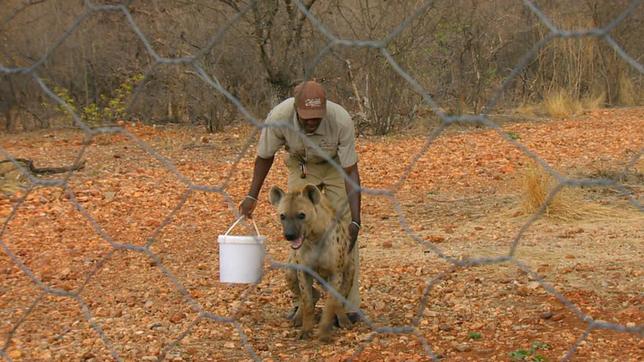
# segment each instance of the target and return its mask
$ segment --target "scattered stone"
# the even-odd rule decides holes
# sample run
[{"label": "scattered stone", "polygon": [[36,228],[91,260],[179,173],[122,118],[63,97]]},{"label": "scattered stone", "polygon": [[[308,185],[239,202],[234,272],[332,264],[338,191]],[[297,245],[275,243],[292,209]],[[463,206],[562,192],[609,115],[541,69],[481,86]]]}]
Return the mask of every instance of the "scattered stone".
[{"label": "scattered stone", "polygon": [[470,329],[473,330],[477,331],[483,329],[485,326],[485,324],[481,322],[477,322],[470,325]]},{"label": "scattered stone", "polygon": [[103,194],[105,202],[110,202],[115,199],[116,194],[115,192],[108,191]]},{"label": "scattered stone", "polygon": [[465,343],[460,343],[462,344],[456,344],[454,347],[454,349],[460,352],[467,352],[471,351],[471,347],[469,344]]},{"label": "scattered stone", "polygon": [[374,304],[374,306],[377,311],[381,311],[385,310],[387,306],[384,302],[380,301],[376,301]]},{"label": "scattered stone", "polygon": [[540,286],[539,282],[535,281],[531,282],[530,281],[527,285],[528,289],[532,289],[533,290],[539,288]]},{"label": "scattered stone", "polygon": [[393,246],[392,242],[390,241],[385,241],[382,243],[382,247],[386,249],[392,248]]},{"label": "scattered stone", "polygon": [[553,318],[550,318],[554,321],[559,321],[565,318],[565,315],[563,314],[557,314],[551,317]]},{"label": "scattered stone", "polygon": [[475,350],[476,353],[481,356],[485,356],[490,355],[494,353],[494,350],[489,348],[480,348]]},{"label": "scattered stone", "polygon": [[39,355],[39,358],[43,360],[51,360],[53,359],[52,355],[50,351],[45,351]]},{"label": "scattered stone", "polygon": [[550,311],[546,311],[541,314],[541,318],[546,320],[552,318],[554,314]]},{"label": "scattered stone", "polygon": [[13,350],[8,353],[8,356],[13,359],[20,359],[22,356],[22,352],[19,350]]},{"label": "scattered stone", "polygon": [[170,321],[175,324],[179,323],[185,318],[185,314],[181,312],[176,312],[178,313],[174,313],[170,318]]},{"label": "scattered stone", "polygon": [[161,352],[161,347],[158,345],[154,344],[149,347],[147,351],[150,355],[158,356]]},{"label": "scattered stone", "polygon": [[450,325],[446,324],[440,324],[439,327],[440,330],[443,331],[451,331],[452,329],[452,327]]},{"label": "scattered stone", "polygon": [[623,318],[631,319],[633,317],[638,316],[641,312],[639,307],[635,306],[631,306],[629,307],[627,303],[625,308],[623,309],[618,312],[618,315]]},{"label": "scattered stone", "polygon": [[233,342],[225,342],[224,344],[224,348],[230,349],[234,349],[235,347],[235,343]]},{"label": "scattered stone", "polygon": [[544,273],[548,271],[549,269],[549,265],[545,264],[540,266],[539,266],[537,270],[538,273]]}]

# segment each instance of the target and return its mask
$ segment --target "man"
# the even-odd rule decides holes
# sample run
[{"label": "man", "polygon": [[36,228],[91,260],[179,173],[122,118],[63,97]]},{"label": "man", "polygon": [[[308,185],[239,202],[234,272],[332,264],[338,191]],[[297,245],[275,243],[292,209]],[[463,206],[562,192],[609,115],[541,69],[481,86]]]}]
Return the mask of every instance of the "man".
[{"label": "man", "polygon": [[[275,153],[283,146],[289,154],[286,164],[288,171],[288,189],[292,190],[309,184],[324,185],[326,195],[338,211],[338,218],[349,224],[349,233],[353,247],[357,248],[356,242],[361,224],[361,204],[360,179],[357,163],[358,159],[355,147],[355,132],[353,123],[349,114],[342,106],[327,100],[324,88],[315,81],[305,81],[295,88],[295,96],[287,99],[278,105],[269,113],[265,123],[268,127],[262,129],[259,141],[250,190],[240,205],[240,213],[250,219],[256,206],[261,188],[274,160]],[[360,307],[359,284],[359,257],[356,251],[356,271],[352,289],[347,300],[356,308]],[[321,154],[309,144],[316,144],[328,158],[332,159],[345,170],[347,179]],[[348,316],[354,323],[358,318],[357,313],[353,312]],[[291,127],[283,127],[287,123]]]}]

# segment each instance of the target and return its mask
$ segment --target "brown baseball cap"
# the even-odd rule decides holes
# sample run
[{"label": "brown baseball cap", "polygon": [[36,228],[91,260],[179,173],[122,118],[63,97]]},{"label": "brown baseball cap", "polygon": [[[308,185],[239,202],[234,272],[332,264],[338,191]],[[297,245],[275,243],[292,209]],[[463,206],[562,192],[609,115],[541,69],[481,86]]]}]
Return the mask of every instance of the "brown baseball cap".
[{"label": "brown baseball cap", "polygon": [[295,107],[300,118],[304,119],[323,118],[326,113],[326,96],[324,88],[318,83],[314,81],[306,81],[295,87],[294,95],[295,93]]}]

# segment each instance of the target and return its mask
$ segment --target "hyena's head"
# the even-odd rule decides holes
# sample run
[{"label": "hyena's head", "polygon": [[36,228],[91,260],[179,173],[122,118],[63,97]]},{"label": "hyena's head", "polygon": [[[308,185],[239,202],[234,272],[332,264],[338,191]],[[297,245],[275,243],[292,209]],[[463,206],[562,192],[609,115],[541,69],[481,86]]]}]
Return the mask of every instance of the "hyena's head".
[{"label": "hyena's head", "polygon": [[270,201],[277,209],[283,229],[284,236],[290,243],[291,248],[298,249],[302,246],[307,238],[318,233],[319,225],[323,221],[316,217],[318,214],[318,207],[323,196],[317,186],[309,184],[300,190],[286,193],[277,186],[273,186],[270,191],[269,196]]}]

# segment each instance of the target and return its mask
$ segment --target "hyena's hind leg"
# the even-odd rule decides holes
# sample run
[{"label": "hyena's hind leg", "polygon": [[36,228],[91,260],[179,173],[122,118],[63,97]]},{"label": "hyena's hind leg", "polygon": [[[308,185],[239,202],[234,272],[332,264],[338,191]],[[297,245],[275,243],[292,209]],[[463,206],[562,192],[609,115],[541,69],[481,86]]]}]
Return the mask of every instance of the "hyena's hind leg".
[{"label": "hyena's hind leg", "polygon": [[[353,285],[354,275],[355,269],[351,263],[346,269],[343,275],[342,281],[339,292],[347,300]],[[337,319],[339,327],[345,329],[349,329],[352,327],[352,323],[347,315],[347,310],[343,305],[342,301],[338,301],[338,306],[337,306],[335,315]]]},{"label": "hyena's hind leg", "polygon": [[[342,302],[335,297],[331,291],[327,290],[327,295],[326,300],[320,321],[320,327],[319,332],[320,340],[324,342],[329,342],[331,339],[331,330],[333,329],[333,325],[335,321],[335,317],[340,309],[342,308]],[[343,278],[342,273],[335,273],[329,280],[329,286],[339,292],[340,292]]]}]

